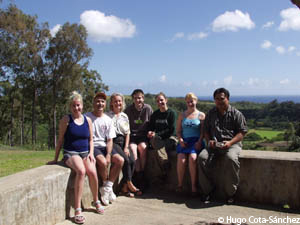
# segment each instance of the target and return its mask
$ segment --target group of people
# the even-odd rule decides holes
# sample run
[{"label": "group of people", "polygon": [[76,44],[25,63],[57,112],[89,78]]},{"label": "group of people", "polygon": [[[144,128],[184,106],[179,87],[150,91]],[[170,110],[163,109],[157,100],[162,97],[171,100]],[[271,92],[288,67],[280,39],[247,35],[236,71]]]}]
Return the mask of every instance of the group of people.
[{"label": "group of people", "polygon": [[[147,149],[154,149],[162,174],[162,178],[166,176],[170,166],[168,155],[170,151],[177,150],[177,174],[178,184],[176,190],[179,193],[183,192],[183,183],[186,166],[188,164],[191,181],[191,195],[196,196],[200,187],[202,201],[208,201],[216,189],[222,190],[225,194],[227,203],[232,203],[239,181],[239,155],[242,148],[241,142],[247,131],[246,121],[242,113],[229,104],[229,91],[224,88],[218,88],[214,93],[215,106],[206,114],[197,109],[197,96],[192,93],[188,93],[185,98],[187,109],[177,116],[176,112],[168,107],[168,100],[165,94],[161,92],[155,96],[158,109],[153,112],[152,107],[144,102],[144,92],[140,89],[134,90],[131,96],[133,103],[126,108],[124,96],[118,93],[111,94],[108,113],[105,113],[107,97],[103,92],[96,93],[93,100],[93,111],[83,114],[83,103],[81,95],[74,91],[70,97],[69,102],[71,114],[63,117],[60,122],[59,129],[59,138],[56,148],[54,160],[47,163],[52,164],[57,163],[61,148],[63,148],[63,160],[67,166],[74,170],[76,174],[74,187],[75,195],[75,223],[85,223],[85,219],[81,212],[81,200],[85,175],[88,176],[90,187],[93,197],[93,203],[97,213],[102,214],[104,210],[103,206],[115,201],[116,196],[113,190],[113,185],[122,169],[121,194],[130,197],[141,195],[146,182],[144,173],[147,159]],[[98,173],[102,183],[99,187]],[[100,191],[101,201],[97,198]]]}]

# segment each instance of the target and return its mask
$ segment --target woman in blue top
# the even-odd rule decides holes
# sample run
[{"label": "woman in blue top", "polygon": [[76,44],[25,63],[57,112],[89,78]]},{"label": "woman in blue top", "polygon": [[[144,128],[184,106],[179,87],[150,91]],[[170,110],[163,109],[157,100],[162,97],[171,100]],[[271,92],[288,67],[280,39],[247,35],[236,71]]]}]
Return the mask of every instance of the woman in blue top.
[{"label": "woman in blue top", "polygon": [[98,196],[98,180],[94,155],[92,123],[90,119],[82,115],[83,104],[81,95],[74,91],[70,97],[70,107],[71,115],[65,115],[61,120],[59,126],[59,139],[56,148],[55,157],[53,161],[48,162],[48,164],[56,164],[58,160],[61,147],[64,149],[64,155],[63,160],[67,166],[75,171],[76,175],[74,187],[75,197],[75,223],[81,224],[85,222],[85,219],[81,212],[81,199],[83,191],[84,181],[85,175],[88,174],[90,187],[93,195],[93,203],[96,208],[97,213],[103,213],[103,207],[100,202]]},{"label": "woman in blue top", "polygon": [[196,107],[197,101],[197,97],[192,93],[188,93],[185,98],[187,110],[182,113],[178,116],[176,133],[180,144],[177,145],[177,169],[178,183],[177,192],[182,192],[183,179],[187,162],[188,159],[189,163],[189,170],[191,179],[192,189],[192,194],[194,197],[197,193],[197,156],[200,151],[204,146],[203,139],[203,126],[205,117],[204,113],[199,111]]}]

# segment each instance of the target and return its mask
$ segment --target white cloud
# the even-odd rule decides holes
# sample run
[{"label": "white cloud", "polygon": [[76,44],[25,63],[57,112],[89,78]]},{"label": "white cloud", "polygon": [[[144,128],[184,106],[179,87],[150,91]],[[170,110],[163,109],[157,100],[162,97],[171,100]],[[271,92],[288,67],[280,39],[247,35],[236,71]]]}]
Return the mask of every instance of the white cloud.
[{"label": "white cloud", "polygon": [[260,84],[259,83],[259,79],[257,78],[249,78],[248,82],[247,83],[248,85],[253,86]]},{"label": "white cloud", "polygon": [[268,49],[272,47],[272,43],[268,40],[263,40],[265,41],[261,44],[261,48],[266,49]]},{"label": "white cloud", "polygon": [[270,21],[266,23],[262,26],[262,29],[267,29],[273,26],[274,24],[274,22],[272,21]]},{"label": "white cloud", "polygon": [[203,32],[198,32],[200,33],[193,33],[188,35],[187,39],[189,40],[193,40],[202,39],[208,36],[208,34]]},{"label": "white cloud", "polygon": [[227,76],[229,77],[225,77],[224,79],[224,83],[227,87],[228,86],[232,83],[232,76]]},{"label": "white cloud", "polygon": [[170,41],[172,42],[178,39],[180,39],[184,38],[185,34],[182,32],[177,32],[172,38]]},{"label": "white cloud", "polygon": [[159,79],[160,82],[162,83],[166,82],[167,78],[166,75],[162,75]]},{"label": "white cloud", "polygon": [[51,36],[54,37],[59,30],[62,26],[59,24],[58,24],[54,26],[50,31]]},{"label": "white cloud", "polygon": [[237,31],[240,29],[247,29],[249,30],[254,28],[255,24],[251,19],[248,13],[244,13],[239,10],[235,10],[234,12],[229,12],[227,11],[223,14],[219,16],[213,21],[212,28],[214,32],[231,31]]},{"label": "white cloud", "polygon": [[295,46],[291,46],[288,48],[288,52],[292,52],[296,50],[296,47]]},{"label": "white cloud", "polygon": [[85,26],[91,39],[92,39],[98,42],[110,42],[116,39],[125,38],[129,38],[133,37],[136,33],[136,27],[129,19],[125,19],[119,18],[113,15],[106,16],[105,14],[99,11],[93,10],[85,11],[80,15],[80,23]]},{"label": "white cloud", "polygon": [[276,46],[276,51],[280,54],[284,54],[286,51],[286,49],[282,46],[278,46],[277,48]]},{"label": "white cloud", "polygon": [[243,82],[243,85],[249,85],[247,86],[255,88],[260,87],[266,87],[266,88],[270,86],[271,85],[270,81],[257,78],[253,78],[251,77],[245,82]]},{"label": "white cloud", "polygon": [[290,80],[288,79],[283,79],[285,80],[281,80],[279,83],[282,85],[286,85],[290,84]]},{"label": "white cloud", "polygon": [[300,30],[300,16],[299,9],[295,8],[289,8],[284,10],[283,9],[280,13],[280,17],[281,16],[283,20],[280,24],[279,28],[278,29],[279,31],[296,30]]}]

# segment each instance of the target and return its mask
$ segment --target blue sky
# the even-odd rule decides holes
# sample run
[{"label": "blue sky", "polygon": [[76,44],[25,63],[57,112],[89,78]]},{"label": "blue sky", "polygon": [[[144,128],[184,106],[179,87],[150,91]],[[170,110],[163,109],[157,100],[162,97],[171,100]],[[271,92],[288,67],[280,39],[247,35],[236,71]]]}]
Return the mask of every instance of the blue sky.
[{"label": "blue sky", "polygon": [[[142,88],[145,93],[156,93],[163,91],[169,96],[183,96],[188,92],[193,92],[199,96],[210,96],[217,87],[227,87],[232,95],[300,95],[300,10],[288,0],[254,0],[250,1],[238,0],[187,0],[183,1],[173,0],[58,0],[45,1],[37,0],[15,0],[14,3],[25,13],[38,16],[38,22],[48,22],[54,36],[57,28],[67,22],[74,23],[80,23],[86,26],[89,36],[88,42],[94,53],[89,68],[96,70],[100,73],[105,84],[109,85],[109,93],[118,92],[129,94],[136,88]],[[2,6],[8,2],[4,0]]]}]

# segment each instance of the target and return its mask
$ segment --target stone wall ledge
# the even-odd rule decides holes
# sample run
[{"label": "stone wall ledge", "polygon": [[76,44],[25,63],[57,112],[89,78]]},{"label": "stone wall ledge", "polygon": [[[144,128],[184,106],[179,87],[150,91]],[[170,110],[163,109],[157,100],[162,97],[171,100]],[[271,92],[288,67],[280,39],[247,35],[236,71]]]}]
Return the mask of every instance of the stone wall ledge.
[{"label": "stone wall ledge", "polygon": [[[74,175],[71,170],[60,165],[46,165],[40,167],[0,178],[0,225],[15,224],[46,225],[55,224],[71,216],[73,213],[72,207],[73,203],[73,189]],[[240,159],[241,166],[240,175],[240,185],[236,196],[239,201],[246,202],[257,202],[255,203],[278,205],[287,204],[292,208],[300,209],[300,153],[275,152],[243,150]],[[175,189],[177,185],[176,164],[176,153],[170,155],[171,168],[166,181],[170,190]],[[148,158],[146,176],[150,179],[157,171],[153,151],[148,151]],[[89,208],[92,198],[88,184],[87,177],[86,179],[82,203],[84,208]],[[189,189],[188,169],[185,181],[185,190]]]},{"label": "stone wall ledge", "polygon": [[[280,206],[287,204],[292,208],[299,209],[300,207],[300,153],[288,152],[259,151],[253,150],[242,150],[240,157],[240,183],[236,195],[236,200],[243,202],[256,203]],[[175,151],[168,155],[172,166],[166,181],[167,187],[170,191],[174,191],[177,185],[176,159],[177,160],[176,152]],[[158,164],[153,160],[155,156],[154,152],[149,151],[147,164],[148,176],[157,175],[159,168]],[[184,191],[189,192],[191,187],[189,175],[187,167],[184,182]]]},{"label": "stone wall ledge", "polygon": [[[19,225],[23,224],[38,225],[51,225],[63,221],[74,213],[73,207],[74,203],[74,193],[73,184],[75,176],[70,169],[60,165],[45,165],[40,167],[28,170],[4,177],[0,178],[0,225]],[[89,208],[92,200],[87,178],[86,178],[85,183],[82,204],[84,208]]]}]

